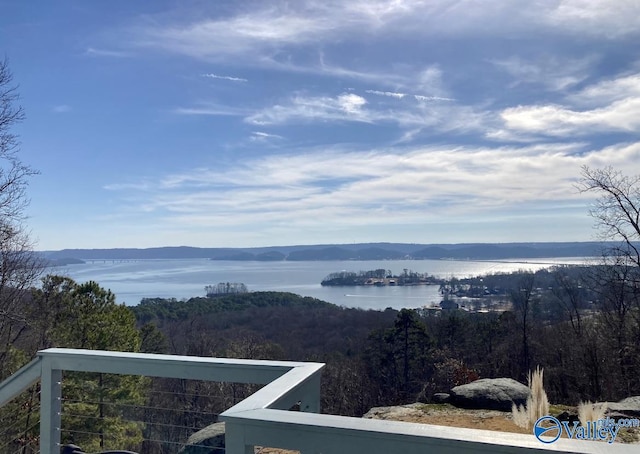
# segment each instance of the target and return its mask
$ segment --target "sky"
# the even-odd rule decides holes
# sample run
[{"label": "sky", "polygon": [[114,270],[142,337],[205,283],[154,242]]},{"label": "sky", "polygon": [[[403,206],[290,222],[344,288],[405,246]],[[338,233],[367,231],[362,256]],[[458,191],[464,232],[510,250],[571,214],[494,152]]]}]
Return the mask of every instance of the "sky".
[{"label": "sky", "polygon": [[20,158],[41,173],[30,180],[27,224],[38,249],[180,246],[236,247],[367,242],[450,243],[487,242],[588,241],[598,238],[588,211],[593,196],[576,190],[582,167],[612,167],[632,176],[640,172],[640,0],[559,0],[425,0],[169,1],[0,0],[0,58],[4,53],[17,85],[27,118],[13,129],[21,138]]}]

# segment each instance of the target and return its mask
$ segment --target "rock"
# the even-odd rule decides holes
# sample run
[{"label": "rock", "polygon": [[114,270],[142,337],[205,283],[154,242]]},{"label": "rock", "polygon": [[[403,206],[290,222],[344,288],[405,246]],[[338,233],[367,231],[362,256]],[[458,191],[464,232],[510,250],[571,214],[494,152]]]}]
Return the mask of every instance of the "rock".
[{"label": "rock", "polygon": [[432,402],[435,403],[445,403],[449,402],[450,398],[450,394],[446,393],[434,393],[432,397]]},{"label": "rock", "polygon": [[505,411],[511,411],[513,402],[519,405],[525,404],[530,392],[529,388],[525,385],[509,378],[498,378],[494,379],[480,379],[468,384],[457,386],[451,390],[449,403],[462,408],[475,409],[485,409]]},{"label": "rock", "polygon": [[608,413],[611,415],[617,415],[623,417],[632,418],[636,418],[640,417],[640,396],[633,396],[624,399],[618,402],[607,402]]},{"label": "rock", "polygon": [[425,413],[420,409],[424,404],[417,403],[399,406],[379,407],[375,407],[370,410],[362,417],[368,419],[395,420],[401,420],[404,418],[414,416],[420,416]]},{"label": "rock", "polygon": [[188,438],[187,442],[179,452],[179,454],[221,454],[221,448],[225,448],[225,422],[219,422],[206,427],[193,434]]}]

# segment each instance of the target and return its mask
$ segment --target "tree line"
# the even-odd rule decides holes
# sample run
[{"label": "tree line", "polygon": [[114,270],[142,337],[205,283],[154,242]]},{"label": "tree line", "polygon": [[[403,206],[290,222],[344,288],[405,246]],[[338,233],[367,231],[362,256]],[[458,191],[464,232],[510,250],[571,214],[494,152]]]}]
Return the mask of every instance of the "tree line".
[{"label": "tree line", "polygon": [[400,275],[394,275],[390,270],[382,269],[374,269],[376,270],[361,271],[357,272],[345,271],[335,272],[328,275],[321,281],[321,286],[350,286],[371,285],[384,281],[387,285],[391,280],[393,285],[443,284],[443,280],[436,278],[425,273],[418,273],[405,268]]}]

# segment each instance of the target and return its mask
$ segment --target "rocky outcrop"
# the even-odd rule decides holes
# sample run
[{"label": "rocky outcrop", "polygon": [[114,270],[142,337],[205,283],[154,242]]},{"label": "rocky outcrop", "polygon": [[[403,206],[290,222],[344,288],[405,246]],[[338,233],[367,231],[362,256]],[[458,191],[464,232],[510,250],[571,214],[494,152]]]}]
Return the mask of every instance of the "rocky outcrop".
[{"label": "rocky outcrop", "polygon": [[617,416],[629,418],[640,418],[640,396],[632,396],[622,400],[618,402],[607,402],[607,409],[608,407],[607,413],[612,416]]},{"label": "rocky outcrop", "polygon": [[510,378],[497,378],[495,379],[480,379],[468,384],[457,386],[451,389],[449,402],[458,407],[472,409],[482,409],[506,411],[511,411],[513,403],[520,405],[524,405],[530,393],[529,387]]},{"label": "rocky outcrop", "polygon": [[220,454],[225,448],[225,422],[220,422],[208,426],[192,435],[188,438],[187,442],[179,452],[179,454]]},{"label": "rocky outcrop", "polygon": [[370,409],[367,413],[363,415],[363,418],[370,419],[395,420],[406,420],[406,418],[423,416],[424,412],[422,410],[423,404],[419,403],[410,404],[399,406],[375,407]]}]

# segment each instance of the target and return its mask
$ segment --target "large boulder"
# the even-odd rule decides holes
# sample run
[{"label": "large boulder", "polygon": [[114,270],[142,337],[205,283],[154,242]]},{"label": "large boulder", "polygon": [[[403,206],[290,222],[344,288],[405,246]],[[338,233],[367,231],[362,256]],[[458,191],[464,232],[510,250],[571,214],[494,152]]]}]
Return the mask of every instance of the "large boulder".
[{"label": "large boulder", "polygon": [[633,396],[624,399],[618,402],[607,402],[608,413],[613,416],[617,416],[631,418],[636,418],[640,417],[640,396]]},{"label": "large boulder", "polygon": [[224,452],[225,444],[225,422],[219,422],[206,427],[193,434],[188,438],[187,442],[179,452],[179,454],[219,454]]},{"label": "large boulder", "polygon": [[506,411],[511,411],[513,402],[519,405],[525,404],[530,392],[529,388],[525,385],[515,380],[508,378],[497,378],[495,379],[480,379],[468,384],[457,386],[451,389],[449,402],[458,407],[472,409],[484,409]]}]

